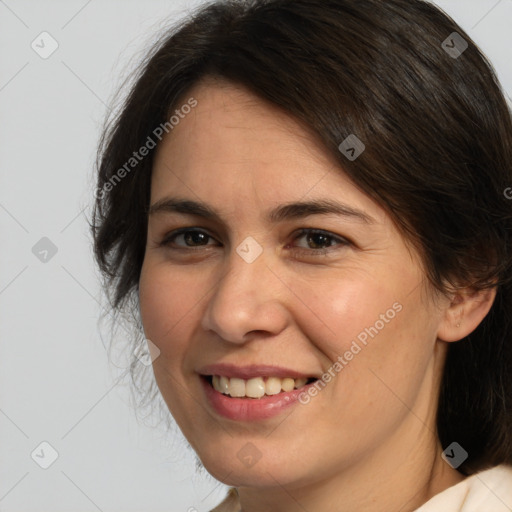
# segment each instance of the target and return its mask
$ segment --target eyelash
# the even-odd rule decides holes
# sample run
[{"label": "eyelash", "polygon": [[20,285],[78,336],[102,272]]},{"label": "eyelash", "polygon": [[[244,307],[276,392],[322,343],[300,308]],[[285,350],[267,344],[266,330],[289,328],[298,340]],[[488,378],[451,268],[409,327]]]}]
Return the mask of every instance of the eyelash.
[{"label": "eyelash", "polygon": [[[209,246],[186,247],[178,246],[177,248],[171,246],[177,237],[187,233],[200,233],[204,234],[210,239],[215,239],[213,237],[203,230],[198,228],[182,228],[169,233],[159,244],[159,246],[168,248],[174,250],[197,251]],[[331,241],[337,241],[340,248],[352,244],[349,240],[339,236],[323,230],[311,228],[302,228],[296,235],[293,240],[297,240],[308,235],[321,235]],[[327,247],[329,248],[317,249],[294,249],[294,252],[306,256],[319,256],[326,255],[333,251],[332,246]]]}]

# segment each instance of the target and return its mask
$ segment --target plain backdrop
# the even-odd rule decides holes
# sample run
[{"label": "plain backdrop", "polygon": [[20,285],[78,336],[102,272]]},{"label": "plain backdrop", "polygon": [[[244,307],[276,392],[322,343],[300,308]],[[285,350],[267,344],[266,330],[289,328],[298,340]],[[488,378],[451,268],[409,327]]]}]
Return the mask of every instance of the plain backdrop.
[{"label": "plain backdrop", "polygon": [[[122,365],[109,363],[98,328],[101,292],[92,256],[87,220],[92,199],[95,150],[103,121],[120,85],[161,31],[189,12],[200,1],[68,0],[0,0],[0,236],[0,510],[5,512],[66,511],[140,512],[209,510],[221,500],[227,487],[195,470],[195,457],[181,436],[138,420],[129,400],[129,392]],[[512,0],[441,0],[437,3],[457,21],[489,56],[508,95],[512,97],[512,30]]]}]

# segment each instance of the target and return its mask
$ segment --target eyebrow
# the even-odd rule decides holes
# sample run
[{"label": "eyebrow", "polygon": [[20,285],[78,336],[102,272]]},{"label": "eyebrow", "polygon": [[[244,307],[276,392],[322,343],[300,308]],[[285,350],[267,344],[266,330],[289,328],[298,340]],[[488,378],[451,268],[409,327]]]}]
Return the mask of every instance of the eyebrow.
[{"label": "eyebrow", "polygon": [[[287,220],[300,219],[312,215],[327,215],[332,214],[368,224],[372,224],[376,223],[375,219],[364,212],[358,209],[333,200],[324,199],[310,201],[289,203],[278,206],[267,213],[266,218],[269,223],[274,224]],[[148,214],[151,215],[162,213],[177,213],[198,216],[216,221],[222,223],[222,219],[219,213],[214,209],[205,203],[186,199],[176,198],[165,198],[152,205],[149,209]]]}]

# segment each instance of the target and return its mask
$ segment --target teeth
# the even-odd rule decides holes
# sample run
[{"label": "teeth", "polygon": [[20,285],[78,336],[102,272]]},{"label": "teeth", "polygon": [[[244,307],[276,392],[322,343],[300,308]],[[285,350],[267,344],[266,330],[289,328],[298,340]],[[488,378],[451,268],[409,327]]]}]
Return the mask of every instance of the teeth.
[{"label": "teeth", "polygon": [[281,380],[280,378],[273,377],[269,377],[266,382],[265,385],[265,394],[270,395],[274,395],[280,393],[282,389]]},{"label": "teeth", "polygon": [[265,393],[265,383],[262,377],[253,378],[248,380],[245,385],[245,395],[251,398],[261,398]]},{"label": "teeth", "polygon": [[294,379],[290,378],[283,378],[281,383],[283,391],[288,392],[293,390],[295,386],[295,382]]},{"label": "teeth", "polygon": [[229,384],[228,388],[229,394],[233,397],[242,397],[246,396],[246,384],[244,380],[243,379],[235,378],[231,378]]},{"label": "teeth", "polygon": [[218,392],[219,391],[226,394],[228,393],[229,385],[229,379],[226,377],[222,377],[224,376],[220,377]]},{"label": "teeth", "polygon": [[286,378],[282,379],[275,377],[267,377],[269,378],[258,377],[247,380],[236,378],[230,378],[222,376],[212,376],[212,382],[214,389],[224,394],[234,397],[240,398],[244,397],[255,398],[260,398],[266,395],[275,395],[281,392],[288,392],[303,387],[307,382],[306,378],[295,379],[291,378]]},{"label": "teeth", "polygon": [[301,378],[299,379],[295,379],[295,388],[297,388],[297,389],[302,387],[305,386],[308,380],[307,378]]}]

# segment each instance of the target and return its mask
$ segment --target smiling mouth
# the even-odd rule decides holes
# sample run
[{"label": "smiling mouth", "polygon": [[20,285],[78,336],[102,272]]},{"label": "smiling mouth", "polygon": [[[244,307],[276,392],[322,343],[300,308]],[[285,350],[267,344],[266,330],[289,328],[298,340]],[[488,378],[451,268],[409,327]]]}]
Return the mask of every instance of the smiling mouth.
[{"label": "smiling mouth", "polygon": [[258,399],[267,396],[272,396],[292,391],[303,387],[317,380],[316,378],[299,378],[257,377],[249,379],[231,378],[223,376],[213,375],[202,376],[208,383],[213,388],[220,393],[233,398],[241,398]]}]

